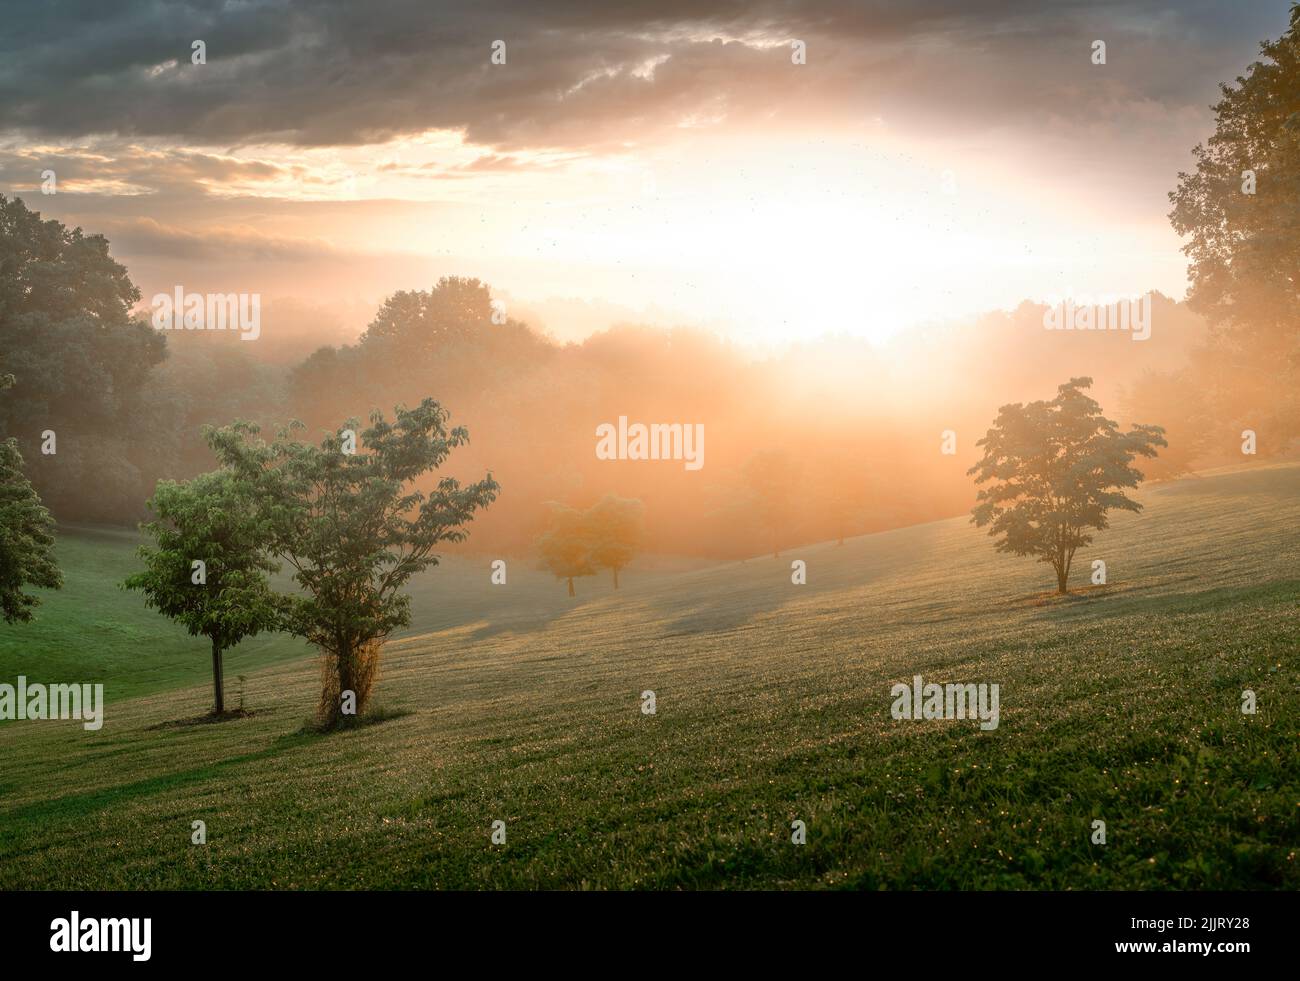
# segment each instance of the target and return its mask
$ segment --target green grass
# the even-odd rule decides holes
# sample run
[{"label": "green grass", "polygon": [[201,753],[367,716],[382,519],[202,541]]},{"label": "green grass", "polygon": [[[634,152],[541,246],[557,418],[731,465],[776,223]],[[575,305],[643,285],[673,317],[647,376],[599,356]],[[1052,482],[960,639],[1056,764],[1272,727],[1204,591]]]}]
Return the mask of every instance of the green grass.
[{"label": "green grass", "polygon": [[[209,704],[205,647],[107,585],[129,565],[129,542],[81,534],[60,539],[70,590],[41,607],[41,623],[3,631],[0,680],[104,680],[118,693],[98,734],[67,721],[0,724],[0,888],[1300,888],[1300,694],[1297,548],[1300,467],[1272,466],[1143,488],[1144,514],[1121,515],[1077,565],[1080,588],[1093,557],[1107,560],[1110,584],[1058,601],[1048,568],[995,554],[983,534],[960,518],[722,566],[675,565],[625,573],[623,590],[584,579],[576,602],[553,580],[511,561],[508,587],[490,586],[487,560],[450,559],[414,583],[414,624],[386,647],[377,696],[385,720],[331,736],[303,731],[318,693],[318,664],[283,638],[235,652],[248,678],[248,718],[185,726]],[[929,681],[998,682],[1002,723],[990,733],[967,721],[893,721],[889,686],[919,672]],[[808,561],[808,586],[790,585],[790,559]],[[791,820],[807,822],[807,846],[790,844]],[[1258,693],[1258,715],[1239,711],[1243,688]],[[194,819],[207,822],[208,845],[189,844]],[[641,715],[639,693],[656,691],[658,714]],[[1089,843],[1093,819],[1106,820],[1108,844]],[[508,843],[491,845],[490,825],[505,820]]]},{"label": "green grass", "polygon": [[[55,557],[64,575],[64,587],[58,591],[37,591],[43,598],[32,623],[16,626],[0,625],[0,680],[12,684],[21,672],[33,681],[105,683],[105,700],[112,701],[193,685],[211,684],[211,654],[206,639],[190,637],[183,628],[145,608],[142,594],[121,589],[119,583],[142,566],[134,551],[143,539],[135,531],[75,527],[60,530]],[[265,635],[250,639],[226,655],[226,677],[233,684],[236,675],[275,662],[304,657],[306,645],[284,635]]]}]

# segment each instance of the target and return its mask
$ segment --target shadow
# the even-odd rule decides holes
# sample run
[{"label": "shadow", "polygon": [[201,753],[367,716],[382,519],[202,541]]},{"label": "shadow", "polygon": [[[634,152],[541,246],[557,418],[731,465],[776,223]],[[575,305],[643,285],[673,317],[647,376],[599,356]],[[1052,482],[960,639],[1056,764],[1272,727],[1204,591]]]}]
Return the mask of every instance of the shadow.
[{"label": "shadow", "polygon": [[1120,591],[1115,586],[1107,585],[1089,586],[1072,588],[1068,593],[1062,594],[1055,590],[1043,591],[1018,597],[1005,601],[1002,605],[1012,608],[1025,608],[1058,607],[1073,603],[1085,603],[1099,600],[1106,596],[1120,595]]},{"label": "shadow", "polygon": [[1245,497],[1283,500],[1291,504],[1300,493],[1300,468],[1283,464],[1261,465],[1255,469],[1203,475],[1197,480],[1178,479],[1167,483],[1153,484],[1150,489],[1152,494],[1173,497]]},{"label": "shadow", "polygon": [[[645,598],[646,606],[662,621],[667,637],[730,631],[744,627],[760,616],[770,614],[813,597],[843,594],[845,606],[857,603],[873,584],[910,574],[922,568],[951,530],[944,521],[847,538],[842,546],[832,540],[783,550],[777,558],[769,554],[723,564],[679,576],[672,589]],[[793,586],[791,562],[797,559],[807,561],[807,584]],[[930,611],[939,621],[957,616],[959,611],[939,602]],[[701,588],[691,590],[697,581]]]},{"label": "shadow", "polygon": [[376,707],[359,716],[345,716],[332,723],[323,723],[313,718],[308,720],[294,735],[307,737],[324,736],[366,728],[415,714],[411,709],[391,709]]},{"label": "shadow", "polygon": [[163,731],[224,723],[266,714],[271,714],[275,712],[274,707],[256,710],[235,709],[220,713],[210,712],[199,716],[183,719],[165,721],[146,727],[145,731]]},{"label": "shadow", "polygon": [[[0,823],[0,841],[7,845],[31,841],[29,825],[61,820],[83,819],[117,804],[201,783],[242,764],[269,759],[295,744],[282,738],[263,750],[232,757],[187,771],[169,774],[80,794],[73,794],[27,805],[3,813],[4,821]],[[6,852],[12,855],[20,852],[6,848]]]},{"label": "shadow", "polygon": [[1258,602],[1262,592],[1273,593],[1281,597],[1300,599],[1300,578],[1238,587],[1220,587],[1196,591],[1161,591],[1158,584],[1146,586],[1137,585],[1111,593],[1118,586],[1097,587],[1098,593],[1091,596],[1080,596],[1076,602],[1039,605],[1048,619],[1066,621],[1093,617],[1098,619],[1148,613],[1158,614],[1207,613],[1237,605],[1244,600]]}]

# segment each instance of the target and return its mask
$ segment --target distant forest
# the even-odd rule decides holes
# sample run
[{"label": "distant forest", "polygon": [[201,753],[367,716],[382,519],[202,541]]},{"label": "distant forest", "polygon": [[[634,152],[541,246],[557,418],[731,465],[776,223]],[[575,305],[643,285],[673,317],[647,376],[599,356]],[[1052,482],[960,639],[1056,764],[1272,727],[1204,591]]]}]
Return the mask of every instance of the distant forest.
[{"label": "distant forest", "polygon": [[[715,557],[740,557],[964,513],[974,496],[966,471],[978,457],[975,445],[1003,403],[1050,396],[1063,376],[1090,374],[1106,414],[1127,423],[1157,420],[1167,429],[1170,448],[1144,466],[1148,479],[1166,478],[1201,467],[1241,461],[1240,432],[1244,424],[1260,430],[1259,456],[1285,452],[1297,430],[1293,406],[1263,384],[1215,387],[1215,340],[1196,313],[1156,293],[1151,339],[1137,342],[1124,333],[1044,331],[1043,306],[1027,302],[1017,309],[909,335],[881,348],[853,336],[852,324],[871,320],[870,308],[846,305],[845,324],[809,324],[814,340],[765,359],[700,330],[619,326],[564,346],[494,308],[489,286],[471,278],[443,278],[429,289],[399,292],[385,299],[355,343],[322,347],[291,363],[262,357],[261,350],[284,352],[274,315],[265,318],[258,341],[242,341],[235,332],[159,331],[149,325],[148,306],[103,237],[41,219],[20,200],[0,199],[0,371],[16,380],[0,397],[0,437],[15,436],[40,497],[61,522],[132,525],[147,516],[145,504],[159,478],[186,478],[214,466],[200,429],[241,419],[259,424],[266,439],[291,418],[304,421],[311,439],[379,409],[435,397],[472,438],[450,463],[453,476],[493,474],[505,489],[492,509],[475,521],[467,548],[515,555],[527,550],[545,525],[552,501],[583,509],[609,494],[642,501],[648,551]],[[635,422],[704,424],[708,463],[696,472],[675,461],[608,461],[595,456],[597,427],[624,416]],[[941,453],[945,430],[955,434],[956,454]]]}]

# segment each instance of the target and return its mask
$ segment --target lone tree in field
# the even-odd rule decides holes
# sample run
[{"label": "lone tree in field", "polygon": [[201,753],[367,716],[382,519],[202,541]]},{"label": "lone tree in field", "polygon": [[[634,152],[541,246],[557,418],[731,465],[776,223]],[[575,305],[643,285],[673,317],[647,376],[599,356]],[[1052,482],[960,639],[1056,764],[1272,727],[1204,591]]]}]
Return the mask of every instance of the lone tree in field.
[{"label": "lone tree in field", "polygon": [[[23,591],[24,586],[58,589],[62,586],[62,576],[52,557],[54,521],[23,471],[23,459],[15,439],[0,440],[0,614],[8,624],[32,620],[32,608],[39,604],[39,598]],[[0,391],[13,384],[12,376],[4,375],[0,377]]]},{"label": "lone tree in field", "polygon": [[254,502],[250,487],[228,471],[217,470],[183,483],[160,481],[149,504],[157,518],[140,526],[156,543],[138,548],[146,569],[125,579],[124,588],[143,591],[147,605],[184,625],[192,635],[206,636],[211,643],[215,715],[224,714],[222,654],[245,638],[278,627],[279,602],[266,577],[280,568],[263,550],[262,531],[253,517]]},{"label": "lone tree in field", "polygon": [[591,562],[595,567],[612,569],[614,589],[619,589],[619,573],[630,561],[641,541],[644,508],[641,500],[622,498],[609,494],[582,515],[591,539]]},{"label": "lone tree in field", "polygon": [[[315,446],[292,439],[299,422],[280,432],[272,445],[255,439],[257,427],[244,423],[207,432],[208,441],[221,464],[252,487],[258,501],[258,521],[268,552],[288,563],[303,594],[283,597],[285,629],[309,641],[325,654],[320,714],[327,727],[347,723],[351,707],[358,716],[368,703],[383,642],[392,630],[410,623],[409,596],[400,591],[411,576],[439,562],[432,550],[441,542],[463,542],[475,511],[490,505],[500,488],[492,477],[463,487],[453,478],[443,477],[431,491],[417,490],[415,482],[441,467],[453,449],[469,441],[465,428],[446,429],[448,413],[428,397],[413,409],[397,407],[393,423],[375,410],[369,428],[357,436],[353,420]],[[344,706],[343,695],[352,692],[351,706]]]},{"label": "lone tree in field", "polygon": [[1120,490],[1137,486],[1144,476],[1130,464],[1136,456],[1151,457],[1166,444],[1161,427],[1139,425],[1122,434],[1116,423],[1103,417],[1100,405],[1083,392],[1093,381],[1083,376],[1060,386],[1055,400],[1002,406],[992,428],[976,445],[984,448],[984,458],[969,471],[978,485],[993,480],[992,485],[979,491],[972,521],[996,537],[996,551],[1033,557],[1054,567],[1059,594],[1066,594],[1071,563],[1077,549],[1092,542],[1090,531],[1108,528],[1107,512],[1116,509],[1138,512],[1142,507]]},{"label": "lone tree in field", "polygon": [[573,579],[580,577],[595,575],[596,568],[593,558],[593,541],[590,528],[584,513],[563,505],[553,504],[549,527],[537,540],[536,545],[543,568],[552,572],[556,578],[567,580],[569,597],[576,596]]}]

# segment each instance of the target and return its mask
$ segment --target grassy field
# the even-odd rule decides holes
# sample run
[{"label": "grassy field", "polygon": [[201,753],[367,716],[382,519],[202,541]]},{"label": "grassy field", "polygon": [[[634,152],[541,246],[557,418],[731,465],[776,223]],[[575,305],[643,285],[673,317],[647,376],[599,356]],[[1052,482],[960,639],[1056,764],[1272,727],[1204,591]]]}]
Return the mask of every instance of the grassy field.
[{"label": "grassy field", "polygon": [[[56,558],[66,581],[60,591],[39,591],[43,600],[34,623],[11,627],[0,624],[0,680],[12,684],[20,672],[36,680],[104,682],[108,702],[202,683],[211,677],[210,654],[204,657],[205,639],[192,637],[165,618],[145,610],[142,595],[121,589],[118,584],[142,566],[134,551],[143,539],[135,532],[113,529],[65,528],[58,541]],[[232,682],[239,673],[279,661],[303,657],[308,650],[302,643],[282,635],[265,635],[248,640],[226,656],[227,676]]]},{"label": "grassy field", "polygon": [[[507,586],[490,586],[487,560],[452,559],[416,581],[413,626],[387,645],[377,693],[386,721],[328,736],[303,731],[318,694],[318,665],[299,643],[279,637],[247,643],[231,655],[226,677],[247,674],[247,718],[195,725],[209,700],[207,648],[114,586],[132,563],[130,535],[67,533],[59,543],[69,588],[48,598],[36,625],[0,629],[0,681],[106,681],[110,703],[99,733],[71,721],[0,723],[0,888],[1300,888],[1300,611],[1300,466],[1271,466],[1142,488],[1143,515],[1121,515],[1076,566],[1077,596],[1055,599],[1049,568],[995,554],[984,535],[959,518],[733,564],[628,570],[621,589],[582,579],[576,602],[553,580],[512,561]],[[919,673],[929,680],[1000,684],[1001,726],[985,733],[972,721],[894,721],[889,686]],[[1107,561],[1109,586],[1084,589],[1091,559]],[[793,558],[808,562],[808,585],[789,583]],[[190,845],[191,821],[206,821],[208,844]],[[1257,692],[1258,714],[1240,712],[1244,688]],[[807,845],[790,843],[794,819],[807,822]],[[1107,844],[1090,843],[1092,820],[1106,821]],[[642,715],[639,694],[656,692],[657,715]],[[506,822],[506,844],[490,843],[492,821]]]}]

